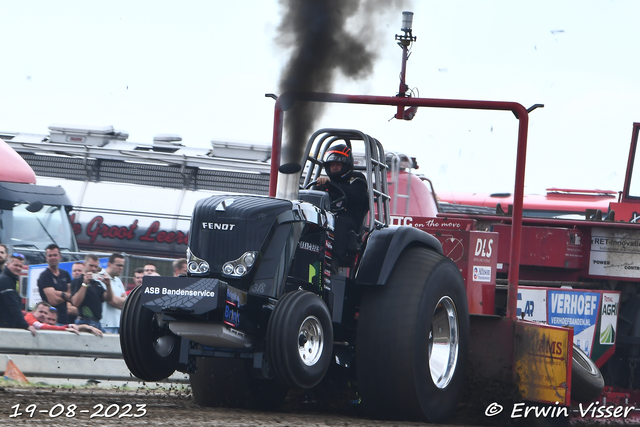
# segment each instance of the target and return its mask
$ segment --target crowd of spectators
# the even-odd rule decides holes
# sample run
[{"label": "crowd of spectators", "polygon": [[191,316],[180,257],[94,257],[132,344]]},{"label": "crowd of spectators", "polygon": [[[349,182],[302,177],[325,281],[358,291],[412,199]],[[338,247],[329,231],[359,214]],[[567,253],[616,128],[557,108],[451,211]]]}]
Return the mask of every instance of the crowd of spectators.
[{"label": "crowd of spectators", "polygon": [[6,245],[2,244],[0,244],[0,273],[4,266],[5,262],[7,259],[8,253],[8,249]]},{"label": "crowd of spectators", "polygon": [[[17,328],[29,330],[35,337],[38,330],[64,331],[76,334],[84,332],[99,336],[105,333],[119,333],[121,312],[128,294],[134,288],[142,285],[144,276],[160,276],[155,265],[150,263],[136,269],[133,274],[133,287],[127,292],[121,278],[125,265],[125,258],[122,254],[114,253],[108,259],[106,268],[101,268],[98,256],[88,253],[82,261],[77,261],[72,265],[70,274],[59,266],[62,259],[60,248],[53,243],[44,250],[47,267],[40,275],[37,281],[38,291],[42,300],[29,312],[24,312],[19,283],[20,275],[25,267],[25,257],[18,253],[9,254],[7,246],[0,243],[0,328]],[[182,258],[172,262],[173,276],[185,276],[187,271],[187,259]]]}]

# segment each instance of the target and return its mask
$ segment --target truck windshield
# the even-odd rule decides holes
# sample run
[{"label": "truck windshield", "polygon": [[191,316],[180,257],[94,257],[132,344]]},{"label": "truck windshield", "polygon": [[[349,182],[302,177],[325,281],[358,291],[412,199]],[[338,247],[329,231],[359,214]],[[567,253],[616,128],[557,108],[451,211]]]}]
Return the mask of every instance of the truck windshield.
[{"label": "truck windshield", "polygon": [[45,205],[36,212],[27,211],[28,204],[22,203],[14,206],[12,210],[0,210],[0,241],[9,245],[14,248],[27,248],[43,250],[51,243],[55,243],[62,249],[67,249],[71,251],[77,251],[77,247],[69,219],[66,210],[60,206]]}]

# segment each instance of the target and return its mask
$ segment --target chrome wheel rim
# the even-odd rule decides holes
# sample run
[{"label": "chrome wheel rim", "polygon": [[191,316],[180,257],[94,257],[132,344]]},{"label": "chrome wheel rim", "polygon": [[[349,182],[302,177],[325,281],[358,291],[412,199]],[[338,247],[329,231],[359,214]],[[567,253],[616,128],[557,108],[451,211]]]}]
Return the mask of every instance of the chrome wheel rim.
[{"label": "chrome wheel rim", "polygon": [[437,303],[433,314],[428,343],[429,365],[432,380],[437,387],[441,389],[445,388],[450,382],[454,374],[457,363],[459,343],[459,325],[456,307],[452,299],[447,296],[443,296]]},{"label": "chrome wheel rim", "polygon": [[299,329],[298,338],[298,349],[300,358],[304,365],[309,366],[315,365],[321,357],[324,345],[324,337],[322,325],[318,318],[314,316],[308,316],[302,323]]}]

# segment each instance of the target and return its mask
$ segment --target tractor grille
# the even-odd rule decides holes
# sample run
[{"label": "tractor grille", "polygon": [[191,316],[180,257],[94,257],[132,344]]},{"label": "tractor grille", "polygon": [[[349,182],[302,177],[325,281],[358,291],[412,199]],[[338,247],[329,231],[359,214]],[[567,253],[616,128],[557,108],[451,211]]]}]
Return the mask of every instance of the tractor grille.
[{"label": "tractor grille", "polygon": [[[201,200],[195,206],[190,234],[190,249],[197,257],[207,260],[210,265],[212,272],[219,272],[225,262],[239,258],[242,254],[248,251],[259,251],[272,228],[275,219],[279,214],[292,210],[292,202],[285,200],[256,196],[216,196]],[[224,200],[228,201],[224,211],[217,209]],[[232,198],[233,202],[229,203]]]}]

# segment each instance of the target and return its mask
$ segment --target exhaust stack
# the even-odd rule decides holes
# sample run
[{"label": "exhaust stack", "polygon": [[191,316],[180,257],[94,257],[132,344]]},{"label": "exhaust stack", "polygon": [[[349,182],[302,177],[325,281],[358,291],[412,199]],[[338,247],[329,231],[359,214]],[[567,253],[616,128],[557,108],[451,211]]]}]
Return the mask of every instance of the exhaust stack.
[{"label": "exhaust stack", "polygon": [[281,165],[278,170],[278,182],[276,196],[278,198],[290,200],[297,200],[299,196],[300,177],[301,167],[300,163],[289,162]]}]

